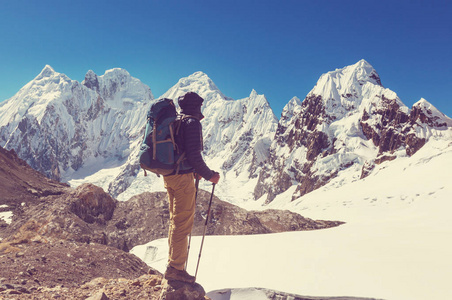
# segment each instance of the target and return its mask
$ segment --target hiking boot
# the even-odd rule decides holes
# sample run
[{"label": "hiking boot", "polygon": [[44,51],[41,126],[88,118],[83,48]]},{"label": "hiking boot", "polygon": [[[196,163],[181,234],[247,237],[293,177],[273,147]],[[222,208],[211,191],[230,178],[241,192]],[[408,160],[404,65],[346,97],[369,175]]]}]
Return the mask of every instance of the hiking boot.
[{"label": "hiking boot", "polygon": [[190,275],[184,270],[179,270],[173,267],[169,266],[168,266],[164,275],[164,278],[168,280],[174,280],[181,281],[189,283],[194,283],[196,279],[195,277]]}]

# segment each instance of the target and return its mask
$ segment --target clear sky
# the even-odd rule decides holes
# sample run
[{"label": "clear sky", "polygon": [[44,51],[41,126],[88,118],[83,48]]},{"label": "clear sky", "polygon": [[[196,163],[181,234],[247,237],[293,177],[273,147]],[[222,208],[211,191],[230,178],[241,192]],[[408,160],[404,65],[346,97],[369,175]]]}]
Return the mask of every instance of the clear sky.
[{"label": "clear sky", "polygon": [[204,71],[226,96],[238,99],[248,97],[252,89],[266,96],[278,117],[284,105],[294,96],[303,99],[314,86],[321,74],[355,63],[361,59],[367,60],[378,72],[384,86],[396,92],[406,105],[410,107],[422,97],[452,118],[452,1],[404,1],[292,0],[227,1],[203,0],[89,0],[70,1],[66,0],[0,0],[0,101],[10,98],[24,85],[38,75],[46,64],[75,80],[82,81],[87,71],[91,69],[99,75],[112,68],[119,67],[128,70],[130,74],[150,86],[155,97],[159,97],[180,79],[197,71]]}]

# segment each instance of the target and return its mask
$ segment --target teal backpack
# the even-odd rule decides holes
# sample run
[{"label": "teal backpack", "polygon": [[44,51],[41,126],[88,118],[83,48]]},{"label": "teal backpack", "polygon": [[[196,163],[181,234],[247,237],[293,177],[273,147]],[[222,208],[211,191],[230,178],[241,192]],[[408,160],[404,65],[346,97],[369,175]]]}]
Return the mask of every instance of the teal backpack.
[{"label": "teal backpack", "polygon": [[148,113],[145,133],[143,142],[140,149],[139,158],[140,165],[144,170],[146,177],[147,175],[146,170],[158,175],[169,175],[173,173],[178,174],[180,170],[187,170],[191,168],[186,162],[185,157],[185,153],[180,153],[179,148],[176,142],[175,137],[178,133],[180,126],[181,117],[177,113],[174,103],[171,99],[164,98],[156,101],[151,107]]}]

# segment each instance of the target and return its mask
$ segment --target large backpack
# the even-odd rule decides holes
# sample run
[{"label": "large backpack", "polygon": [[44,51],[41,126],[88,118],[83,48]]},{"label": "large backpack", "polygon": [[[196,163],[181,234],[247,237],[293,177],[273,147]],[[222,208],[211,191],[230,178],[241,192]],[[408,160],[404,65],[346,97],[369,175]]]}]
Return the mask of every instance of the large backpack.
[{"label": "large backpack", "polygon": [[181,117],[177,113],[174,103],[171,99],[164,98],[155,102],[151,107],[148,113],[145,133],[143,142],[140,149],[139,159],[140,165],[145,171],[146,177],[146,170],[150,171],[158,175],[169,175],[173,173],[178,174],[180,170],[190,169],[191,167],[184,163],[185,159],[185,153],[181,153],[175,138],[179,130]]}]

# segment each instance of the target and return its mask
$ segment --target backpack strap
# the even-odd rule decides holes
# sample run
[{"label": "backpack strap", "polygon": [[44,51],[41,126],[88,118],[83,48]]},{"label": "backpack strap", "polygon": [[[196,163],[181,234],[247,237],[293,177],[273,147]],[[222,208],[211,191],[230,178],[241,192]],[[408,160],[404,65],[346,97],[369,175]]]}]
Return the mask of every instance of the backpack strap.
[{"label": "backpack strap", "polygon": [[[152,137],[152,141],[153,145],[156,145],[157,144],[156,137],[156,126],[157,122],[155,121],[154,120],[153,128]],[[155,161],[156,157],[156,148],[158,147],[154,146],[153,149],[153,158]]]},{"label": "backpack strap", "polygon": [[199,121],[201,120],[197,117],[193,115],[189,115],[180,113],[177,118],[175,122],[177,122],[176,127],[176,136],[177,134],[178,136],[181,125],[181,121],[187,118],[193,118]]},{"label": "backpack strap", "polygon": [[177,175],[179,172],[180,168],[180,164],[186,159],[185,154],[185,153],[184,151],[176,162],[177,167],[176,170],[175,174]]},{"label": "backpack strap", "polygon": [[[175,135],[178,135],[181,127],[182,120],[186,119],[187,118],[193,118],[199,121],[199,118],[193,115],[182,114],[182,113],[178,115],[176,120],[175,121]],[[176,163],[177,166],[175,174],[177,175],[179,172],[181,163],[186,159],[186,155],[184,151],[180,156]],[[176,145],[176,143],[173,144]]]},{"label": "backpack strap", "polygon": [[174,152],[176,149],[176,144],[174,134],[172,123],[169,127],[170,135],[170,137],[173,147]]}]

